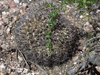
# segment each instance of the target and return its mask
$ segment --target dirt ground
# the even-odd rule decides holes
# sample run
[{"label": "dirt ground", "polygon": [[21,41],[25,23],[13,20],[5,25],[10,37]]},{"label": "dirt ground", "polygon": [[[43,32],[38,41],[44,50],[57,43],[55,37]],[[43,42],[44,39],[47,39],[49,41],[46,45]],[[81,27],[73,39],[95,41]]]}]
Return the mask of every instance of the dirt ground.
[{"label": "dirt ground", "polygon": [[[77,64],[76,61],[80,60],[79,57],[80,53],[82,56],[85,47],[85,43],[87,39],[90,34],[95,37],[100,35],[99,30],[100,32],[100,3],[94,4],[94,9],[95,10],[91,11],[92,17],[90,18],[90,22],[84,22],[87,21],[80,18],[84,16],[85,15],[78,15],[78,13],[82,10],[78,10],[78,12],[75,6],[71,5],[72,6],[66,5],[66,9],[64,14],[62,11],[62,13],[65,18],[70,20],[73,26],[77,27],[79,32],[78,33],[79,39],[79,43],[78,50],[76,50],[76,54],[69,60],[58,66],[50,67],[39,66],[35,64],[28,63],[31,67],[31,69],[29,73],[28,70],[27,66],[24,61],[23,58],[19,52],[18,57],[18,61],[17,58],[17,53],[15,49],[17,49],[17,46],[12,33],[13,30],[12,29],[17,20],[18,17],[22,15],[27,11],[29,3],[23,3],[22,5],[18,5],[22,3],[16,3],[12,0],[6,1],[7,0],[3,1],[4,0],[0,1],[0,74],[3,75],[46,75],[45,71],[46,73],[47,71],[48,75],[67,75],[66,73],[69,69],[70,68],[74,68],[74,66],[72,66]],[[100,72],[100,67],[98,66],[96,66],[97,71]],[[43,70],[44,68],[44,72]],[[78,75],[77,73],[76,75]],[[99,26],[96,26],[97,25]],[[87,49],[88,51],[88,48]]]}]

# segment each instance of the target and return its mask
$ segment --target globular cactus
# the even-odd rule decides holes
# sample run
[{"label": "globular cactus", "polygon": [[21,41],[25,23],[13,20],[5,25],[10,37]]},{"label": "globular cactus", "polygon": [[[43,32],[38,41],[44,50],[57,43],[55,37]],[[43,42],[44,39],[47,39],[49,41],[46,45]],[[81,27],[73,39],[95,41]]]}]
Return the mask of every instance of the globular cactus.
[{"label": "globular cactus", "polygon": [[13,33],[15,35],[17,46],[18,44],[18,48],[20,48],[26,57],[27,60],[35,62],[41,65],[50,66],[57,65],[62,63],[71,57],[75,51],[77,46],[77,44],[76,44],[78,39],[77,37],[77,33],[76,28],[72,26],[68,20],[64,18],[61,14],[56,18],[57,20],[57,26],[56,24],[52,30],[51,35],[51,40],[52,48],[53,48],[51,52],[51,54],[49,57],[46,53],[50,50],[49,49],[46,45],[46,39],[49,37],[46,37],[45,32],[47,29],[48,31],[48,27],[47,23],[49,19],[50,19],[48,15],[51,11],[50,8],[45,8],[47,7],[42,6],[42,4],[31,3],[29,7],[29,9],[24,15],[20,17],[18,21],[16,23]]}]

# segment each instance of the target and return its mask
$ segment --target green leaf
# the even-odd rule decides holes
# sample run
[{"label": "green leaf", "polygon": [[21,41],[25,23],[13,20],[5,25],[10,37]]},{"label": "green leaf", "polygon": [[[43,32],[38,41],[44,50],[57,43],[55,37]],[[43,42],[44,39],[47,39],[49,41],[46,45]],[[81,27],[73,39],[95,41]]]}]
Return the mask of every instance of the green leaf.
[{"label": "green leaf", "polygon": [[65,9],[63,9],[64,14],[65,13]]},{"label": "green leaf", "polygon": [[91,1],[87,1],[86,4],[88,6],[93,4],[93,2]]},{"label": "green leaf", "polygon": [[47,2],[42,5],[45,6],[48,4],[48,3]]},{"label": "green leaf", "polygon": [[83,3],[86,3],[86,0],[83,0]]},{"label": "green leaf", "polygon": [[53,13],[49,13],[49,16],[52,17]]},{"label": "green leaf", "polygon": [[50,35],[46,35],[49,37],[50,39]]},{"label": "green leaf", "polygon": [[53,3],[49,3],[47,2],[43,4],[43,6],[52,7],[53,5]]},{"label": "green leaf", "polygon": [[54,18],[58,15],[58,11],[56,10],[52,11],[54,12],[49,13],[49,16],[53,18]]},{"label": "green leaf", "polygon": [[50,45],[49,47],[51,51],[53,49],[54,48]]},{"label": "green leaf", "polygon": [[83,5],[83,0],[79,0],[76,2],[80,5]]},{"label": "green leaf", "polygon": [[50,45],[50,41],[48,40],[46,40],[46,46],[49,46]]},{"label": "green leaf", "polygon": [[90,20],[85,21],[88,22],[90,22]]},{"label": "green leaf", "polygon": [[72,3],[72,0],[65,0],[69,3]]},{"label": "green leaf", "polygon": [[48,30],[44,33],[47,35],[48,35],[52,32]]},{"label": "green leaf", "polygon": [[51,3],[50,6],[51,8],[53,5],[53,3]]},{"label": "green leaf", "polygon": [[49,51],[46,53],[49,57],[51,54],[51,52]]},{"label": "green leaf", "polygon": [[52,24],[53,20],[52,17],[47,23],[48,25]]},{"label": "green leaf", "polygon": [[83,11],[78,14],[81,15],[87,13]]},{"label": "green leaf", "polygon": [[91,17],[93,15],[86,15],[88,16],[81,18],[83,19]]},{"label": "green leaf", "polygon": [[86,13],[85,11],[82,11],[78,14],[80,15],[88,13],[91,9],[92,10],[91,8],[87,10],[86,9]]},{"label": "green leaf", "polygon": [[90,53],[88,49],[87,51],[88,55]]},{"label": "green leaf", "polygon": [[52,31],[48,31],[48,34],[52,33],[50,32]]},{"label": "green leaf", "polygon": [[90,8],[86,10],[86,14],[87,13],[91,10],[93,9]]},{"label": "green leaf", "polygon": [[55,25],[52,25],[48,28],[52,29],[54,26]]},{"label": "green leaf", "polygon": [[89,45],[86,46],[90,49],[92,47]]},{"label": "green leaf", "polygon": [[54,25],[58,24],[54,21],[51,23]]},{"label": "green leaf", "polygon": [[87,38],[88,39],[92,38],[93,37],[92,34],[89,34]]},{"label": "green leaf", "polygon": [[80,10],[79,9],[83,8],[83,5],[79,5],[77,6],[78,8],[76,9]]}]

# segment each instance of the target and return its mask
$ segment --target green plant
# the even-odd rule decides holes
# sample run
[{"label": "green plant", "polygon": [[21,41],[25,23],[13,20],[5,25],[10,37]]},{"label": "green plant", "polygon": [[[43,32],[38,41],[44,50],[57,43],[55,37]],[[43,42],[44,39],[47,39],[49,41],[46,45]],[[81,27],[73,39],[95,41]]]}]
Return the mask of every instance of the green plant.
[{"label": "green plant", "polygon": [[[91,50],[91,44],[93,43],[89,42],[88,43],[87,48],[89,48],[89,50],[87,50],[87,53],[89,53],[90,48]],[[90,34],[87,36],[87,40],[91,39],[93,36],[94,35]]]},{"label": "green plant", "polygon": [[[86,16],[81,19],[86,19],[87,17],[87,21],[85,22],[89,22],[89,18],[93,15],[88,14],[90,13],[87,13],[93,9],[88,7],[90,6],[97,2],[98,1],[100,1],[100,0],[74,0],[72,1],[78,3],[77,8],[78,10],[82,8],[86,9],[84,10],[86,11],[82,11],[78,14],[82,15],[85,14]],[[66,0],[68,1],[70,0]]]},{"label": "green plant", "polygon": [[87,39],[89,39],[93,37],[92,33],[91,35],[90,33],[87,37]]},{"label": "green plant", "polygon": [[59,10],[59,11],[62,10],[65,12],[65,9],[64,8],[66,4],[69,4],[65,1],[67,0],[62,0],[64,1],[58,2],[61,4]]},{"label": "green plant", "polygon": [[61,3],[60,1],[61,5],[61,9],[63,9],[65,4],[70,4],[75,3],[75,7],[76,5],[78,10],[80,10],[82,7],[83,9],[84,7],[85,11],[82,11],[78,14],[82,15],[85,14],[83,15],[87,15],[81,19],[86,19],[87,17],[87,21],[85,22],[89,22],[89,18],[93,15],[91,15],[88,13],[91,9],[92,11],[92,8],[88,8],[88,6],[90,6],[97,2],[98,1],[100,1],[100,0],[63,0]]},{"label": "green plant", "polygon": [[51,54],[52,47],[51,40],[51,31],[54,26],[55,24],[56,26],[56,21],[55,23],[56,19],[55,19],[58,14],[58,10],[57,9],[53,4],[54,3],[50,3],[46,2],[46,3],[42,5],[48,7],[54,7],[50,10],[52,10],[52,12],[48,14],[50,19],[49,20],[47,23],[47,24],[49,28],[45,33],[48,38],[47,40],[46,38],[46,46],[50,47],[49,48],[49,51],[46,53],[49,57]]},{"label": "green plant", "polygon": [[[47,23],[49,27],[49,30],[47,30],[45,33],[48,38],[48,39],[46,40],[46,46],[48,46],[49,47],[50,51],[46,53],[48,54],[49,57],[52,49],[52,45],[51,45],[51,29],[54,27],[54,25],[56,25],[56,22],[55,22],[56,20],[55,18],[58,15],[58,12],[61,10],[65,11],[65,9],[64,8],[66,4],[75,3],[75,5],[77,5],[77,9],[79,10],[79,9],[84,8],[85,9],[85,11],[80,12],[79,14],[82,15],[82,14],[85,14],[86,16],[81,19],[86,19],[87,18],[87,21],[86,22],[89,22],[89,17],[91,17],[91,15],[86,15],[91,10],[91,8],[88,8],[88,6],[90,6],[93,5],[96,1],[100,1],[100,0],[64,0],[58,3],[60,3],[60,8],[56,8],[56,6],[55,5],[53,5],[53,3],[49,3],[47,2],[45,4],[42,5],[47,7],[51,7],[52,9],[51,10],[52,10],[52,12],[48,14],[50,18],[50,20]],[[78,5],[77,5],[78,4]]]}]

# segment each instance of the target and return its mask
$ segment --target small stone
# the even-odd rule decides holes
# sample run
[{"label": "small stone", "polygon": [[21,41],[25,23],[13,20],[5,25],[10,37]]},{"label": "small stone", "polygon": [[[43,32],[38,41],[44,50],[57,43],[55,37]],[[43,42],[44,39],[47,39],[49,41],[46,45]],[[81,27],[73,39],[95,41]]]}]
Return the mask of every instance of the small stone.
[{"label": "small stone", "polygon": [[23,12],[24,11],[20,10],[20,13],[23,14]]},{"label": "small stone", "polygon": [[45,49],[48,51],[49,51],[49,48]]},{"label": "small stone", "polygon": [[96,66],[96,69],[99,73],[100,71],[100,66]]},{"label": "small stone", "polygon": [[100,26],[100,22],[96,23]]},{"label": "small stone", "polygon": [[17,4],[14,2],[8,2],[8,6],[11,8],[16,7]]},{"label": "small stone", "polygon": [[66,5],[67,8],[72,8],[68,5]]},{"label": "small stone", "polygon": [[34,39],[35,40],[37,40],[36,36]]},{"label": "small stone", "polygon": [[14,0],[15,3],[19,3],[19,0]]},{"label": "small stone", "polygon": [[82,14],[80,17],[81,18],[83,18]]},{"label": "small stone", "polygon": [[4,4],[0,3],[0,7]]},{"label": "small stone", "polygon": [[23,3],[23,7],[25,7],[29,5],[27,3]]},{"label": "small stone", "polygon": [[2,11],[2,15],[5,15],[8,14],[4,11],[3,13]]},{"label": "small stone", "polygon": [[58,41],[59,37],[57,37],[57,39]]},{"label": "small stone", "polygon": [[10,46],[9,45],[3,44],[0,46],[4,49],[6,49]]},{"label": "small stone", "polygon": [[23,60],[22,57],[18,56],[18,58],[21,62]]},{"label": "small stone", "polygon": [[14,36],[11,36],[11,39],[14,39]]},{"label": "small stone", "polygon": [[9,5],[3,5],[5,9],[9,9]]},{"label": "small stone", "polygon": [[33,35],[34,37],[35,33],[33,33]]},{"label": "small stone", "polygon": [[17,67],[16,72],[21,73],[22,73],[23,69],[24,68],[18,68]]},{"label": "small stone", "polygon": [[0,21],[0,25],[1,25],[5,22],[2,21]]},{"label": "small stone", "polygon": [[[29,73],[26,75],[38,75],[40,73],[38,72],[32,72],[31,74]],[[42,74],[41,73],[41,75],[42,75]]]},{"label": "small stone", "polygon": [[91,23],[87,22],[83,25],[89,25]]},{"label": "small stone", "polygon": [[100,13],[100,10],[97,10],[96,13]]},{"label": "small stone", "polygon": [[2,18],[0,18],[0,20],[1,22]]},{"label": "small stone", "polygon": [[85,15],[90,15],[88,13]]},{"label": "small stone", "polygon": [[5,1],[2,1],[0,0],[0,2],[2,5],[5,4]]},{"label": "small stone", "polygon": [[10,28],[7,28],[7,34],[10,34]]},{"label": "small stone", "polygon": [[13,13],[17,11],[19,10],[16,8],[12,8],[8,11],[11,13]]},{"label": "small stone", "polygon": [[1,64],[0,67],[0,71],[2,71],[2,69],[6,69],[5,68],[4,64]]},{"label": "small stone", "polygon": [[7,15],[9,15],[9,12],[6,12]]},{"label": "small stone", "polygon": [[27,73],[28,71],[29,70],[24,68],[23,73]]},{"label": "small stone", "polygon": [[19,5],[22,5],[22,3],[19,3]]},{"label": "small stone", "polygon": [[74,65],[78,64],[76,63],[78,62],[74,62]]}]

